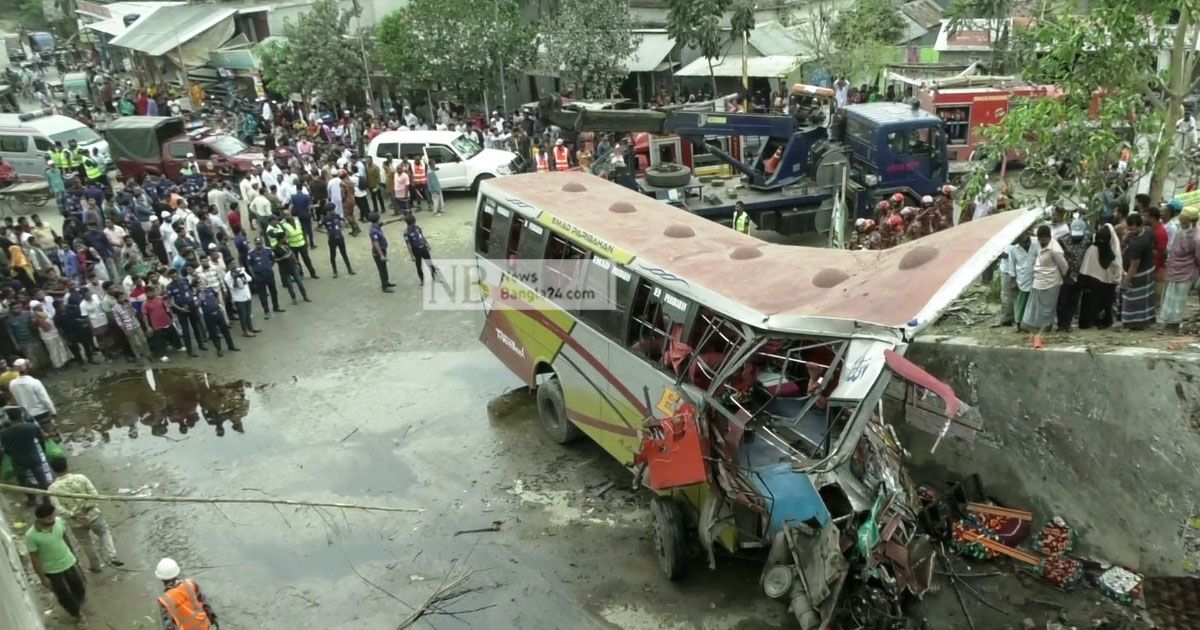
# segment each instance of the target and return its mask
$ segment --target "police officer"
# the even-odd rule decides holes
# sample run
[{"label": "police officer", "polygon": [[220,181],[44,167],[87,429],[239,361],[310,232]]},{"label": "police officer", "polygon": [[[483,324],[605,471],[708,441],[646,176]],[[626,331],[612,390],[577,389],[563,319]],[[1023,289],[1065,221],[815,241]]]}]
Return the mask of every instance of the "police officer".
[{"label": "police officer", "polygon": [[69,141],[66,151],[66,155],[68,166],[71,170],[77,172],[82,181],[87,181],[86,173],[83,167],[83,160],[84,154],[82,149],[78,146],[77,141],[73,139]]},{"label": "police officer", "polygon": [[395,284],[390,282],[387,264],[388,241],[382,229],[382,224],[378,213],[373,213],[370,217],[370,224],[369,234],[372,250],[372,255],[376,265],[380,280],[382,291],[390,293]]},{"label": "police officer", "polygon": [[284,210],[280,227],[284,231],[286,244],[299,256],[312,279],[319,279],[316,273],[308,251],[309,249],[303,225],[289,210]]},{"label": "police officer", "polygon": [[267,246],[273,249],[281,243],[286,241],[287,234],[279,223],[279,217],[273,214],[268,216],[268,225],[264,228],[263,233],[266,239]]},{"label": "police officer", "polygon": [[[279,313],[286,312],[279,307],[278,296],[278,291],[274,275],[274,257],[271,251],[265,247],[264,239],[260,236],[254,239],[255,246],[247,256],[248,269],[253,279],[253,288],[260,300],[264,314],[264,319],[270,319],[272,310]],[[270,300],[270,309],[268,306],[268,296]]]},{"label": "police officer", "polygon": [[218,356],[224,356],[221,339],[223,336],[231,352],[241,350],[234,345],[221,297],[218,291],[212,287],[202,287],[199,278],[193,278],[191,283],[193,294],[201,312],[211,340]]},{"label": "police officer", "polygon": [[329,257],[334,279],[338,277],[336,258],[337,252],[340,251],[343,260],[350,275],[356,274],[351,266],[347,253],[343,228],[346,221],[334,211],[333,203],[327,203],[324,214],[320,224],[325,229],[328,239]]},{"label": "police officer", "polygon": [[203,336],[203,325],[193,289],[191,283],[185,278],[181,277],[177,269],[170,269],[167,273],[170,281],[166,289],[169,303],[182,329],[182,336],[189,356],[194,357],[199,356],[192,347],[190,336],[194,336],[200,350],[207,350]]},{"label": "police officer", "polygon": [[70,167],[70,161],[61,141],[55,141],[53,149],[48,154],[49,158],[60,171],[67,171]]},{"label": "police officer", "polygon": [[733,217],[733,226],[736,231],[746,234],[749,232],[750,221],[747,213],[746,212],[744,202],[740,201],[736,202]]},{"label": "police officer", "polygon": [[104,180],[104,171],[96,158],[84,151],[81,160],[82,166],[86,180],[91,183],[96,183],[103,187],[105,183]]}]

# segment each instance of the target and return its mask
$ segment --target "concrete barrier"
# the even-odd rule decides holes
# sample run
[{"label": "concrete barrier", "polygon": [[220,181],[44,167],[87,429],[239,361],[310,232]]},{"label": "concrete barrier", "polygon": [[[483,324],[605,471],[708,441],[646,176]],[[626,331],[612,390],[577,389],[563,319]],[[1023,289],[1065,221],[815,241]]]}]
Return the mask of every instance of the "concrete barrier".
[{"label": "concrete barrier", "polygon": [[18,551],[24,542],[14,535],[2,511],[0,511],[0,629],[44,630],[43,621],[33,601],[30,590],[31,585],[26,578],[26,572]]},{"label": "concrete barrier", "polygon": [[1082,550],[1148,573],[1177,575],[1197,572],[1200,534],[1192,517],[1200,513],[1200,354],[1189,348],[1176,352],[1124,348],[1113,352],[1093,353],[1081,348],[1032,349],[989,347],[962,338],[920,338],[906,356],[953,386],[962,399],[980,410],[984,429],[973,442],[946,439],[931,456],[934,436],[892,416],[918,476],[941,477],[949,473],[980,473],[985,491],[1010,506],[1032,509],[1040,520],[1060,515],[1079,530]]}]

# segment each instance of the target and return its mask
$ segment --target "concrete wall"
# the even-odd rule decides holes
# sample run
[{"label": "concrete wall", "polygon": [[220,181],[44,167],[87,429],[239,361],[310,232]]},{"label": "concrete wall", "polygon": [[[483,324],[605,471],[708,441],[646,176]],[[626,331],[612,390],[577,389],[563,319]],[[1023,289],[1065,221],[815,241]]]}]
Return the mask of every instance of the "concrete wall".
[{"label": "concrete wall", "polygon": [[932,340],[916,342],[906,356],[953,386],[961,398],[981,411],[984,430],[973,443],[948,440],[931,456],[932,436],[900,421],[895,423],[920,475],[939,475],[945,471],[980,473],[985,491],[1010,506],[1032,509],[1040,520],[1060,515],[1077,528],[1087,551],[1150,573],[1176,575],[1196,567],[1195,551],[1190,559],[1181,535],[1190,516],[1200,514],[1200,365],[1200,354],[1188,346],[1175,353],[1126,348],[1110,353],[1091,353],[1083,349],[986,348],[960,339]]},{"label": "concrete wall", "polygon": [[18,550],[24,542],[13,534],[3,512],[0,510],[0,629],[43,630],[44,626],[40,615],[31,598],[30,584],[26,579],[26,573]]}]

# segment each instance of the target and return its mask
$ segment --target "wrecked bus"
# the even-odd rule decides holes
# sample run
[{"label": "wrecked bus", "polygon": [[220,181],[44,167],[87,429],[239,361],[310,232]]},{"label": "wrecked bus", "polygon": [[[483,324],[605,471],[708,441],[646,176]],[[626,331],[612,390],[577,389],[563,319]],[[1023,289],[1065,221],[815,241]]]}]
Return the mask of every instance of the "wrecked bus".
[{"label": "wrecked bus", "polygon": [[913,335],[935,319],[1002,250],[1037,219],[1037,212],[1011,212],[979,220],[884,251],[847,251],[769,244],[583,172],[522,174],[482,183],[478,199],[475,238],[476,263],[486,314],[480,341],[535,392],[540,422],[551,441],[565,443],[586,435],[628,468],[638,483],[656,492],[651,504],[658,561],[667,578],[680,578],[696,544],[715,570],[717,552],[759,552],[766,560],[760,583],[767,596],[784,601],[804,629],[829,626],[851,597],[863,611],[894,601],[897,611],[903,593],[924,593],[933,567],[933,549],[916,530],[915,492],[902,468],[903,449],[882,417],[882,395],[891,377],[898,375],[943,398],[948,423],[962,408],[950,389],[901,356]]}]

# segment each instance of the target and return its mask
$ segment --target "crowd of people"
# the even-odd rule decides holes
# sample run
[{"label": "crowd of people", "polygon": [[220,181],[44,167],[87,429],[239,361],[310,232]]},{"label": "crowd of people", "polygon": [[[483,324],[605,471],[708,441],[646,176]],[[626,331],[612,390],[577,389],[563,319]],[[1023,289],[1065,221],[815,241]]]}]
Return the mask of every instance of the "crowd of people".
[{"label": "crowd of people", "polygon": [[1102,213],[1093,227],[1081,215],[1070,216],[1060,208],[1051,209],[1051,219],[1032,234],[1022,234],[1004,253],[999,266],[1001,306],[996,326],[1016,326],[1019,330],[1037,332],[1108,328],[1119,324],[1122,330],[1144,330],[1160,323],[1164,332],[1179,333],[1185,319],[1187,302],[1200,276],[1200,233],[1195,230],[1200,208],[1186,207],[1178,198],[1155,206],[1148,195],[1140,194],[1135,196],[1132,210],[1127,202],[1118,200],[1112,213]]}]

